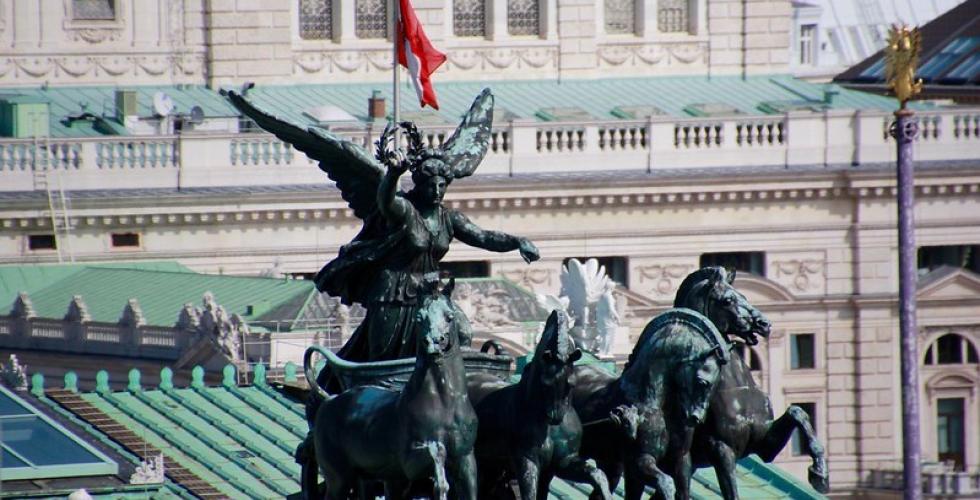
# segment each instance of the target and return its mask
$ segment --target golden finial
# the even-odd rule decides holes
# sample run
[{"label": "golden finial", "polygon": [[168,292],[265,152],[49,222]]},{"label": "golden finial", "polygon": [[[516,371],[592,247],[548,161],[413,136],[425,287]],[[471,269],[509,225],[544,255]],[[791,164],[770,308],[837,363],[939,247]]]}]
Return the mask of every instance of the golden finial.
[{"label": "golden finial", "polygon": [[889,32],[888,42],[885,49],[886,81],[888,86],[893,92],[900,102],[901,109],[905,109],[907,102],[922,91],[922,81],[914,78],[916,68],[918,64],[918,58],[921,47],[921,35],[918,27],[911,28],[905,25],[893,25]]}]

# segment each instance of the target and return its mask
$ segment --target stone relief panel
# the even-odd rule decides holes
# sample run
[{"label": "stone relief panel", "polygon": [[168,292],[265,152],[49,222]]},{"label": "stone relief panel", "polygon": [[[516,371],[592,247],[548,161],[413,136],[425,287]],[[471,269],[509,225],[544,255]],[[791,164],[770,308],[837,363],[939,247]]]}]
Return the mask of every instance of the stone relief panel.
[{"label": "stone relief panel", "polygon": [[796,295],[821,295],[826,293],[826,252],[795,252],[793,253],[773,253],[767,254],[767,277],[782,285]]},{"label": "stone relief panel", "polygon": [[659,67],[690,67],[707,64],[707,43],[701,41],[677,42],[602,44],[597,50],[599,68],[646,67],[650,66]]},{"label": "stone relief panel", "polygon": [[[558,290],[557,269],[537,267],[538,266],[525,267],[501,270],[499,274],[505,278],[516,283],[521,286],[536,293],[549,293]],[[550,265],[556,267],[560,267],[560,263]]]},{"label": "stone relief panel", "polygon": [[677,289],[685,277],[695,270],[695,264],[687,261],[667,261],[658,260],[643,264],[638,264],[634,269],[631,289],[658,301],[672,301]]}]

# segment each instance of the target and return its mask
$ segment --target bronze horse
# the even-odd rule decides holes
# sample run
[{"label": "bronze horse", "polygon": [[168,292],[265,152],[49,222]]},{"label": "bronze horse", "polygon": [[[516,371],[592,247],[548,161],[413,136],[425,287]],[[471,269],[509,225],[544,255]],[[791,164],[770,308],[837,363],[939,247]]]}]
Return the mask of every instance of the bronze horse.
[{"label": "bronze horse", "polygon": [[645,328],[630,357],[630,361],[618,379],[596,366],[576,366],[573,393],[573,406],[585,424],[582,449],[583,456],[593,458],[606,475],[611,489],[615,489],[621,476],[625,478],[625,500],[640,500],[646,485],[653,486],[661,497],[672,498],[675,494],[674,480],[658,467],[658,461],[674,449],[686,450],[685,443],[675,442],[679,437],[690,436],[693,427],[702,420],[707,409],[708,399],[718,381],[722,367],[730,358],[728,343],[707,318],[697,312],[685,309],[672,309],[654,318]]},{"label": "bronze horse", "polygon": [[[808,480],[817,491],[826,492],[830,486],[824,448],[816,437],[806,412],[796,406],[790,406],[781,417],[775,420],[769,399],[756,385],[745,362],[734,352],[734,360],[722,368],[721,379],[712,395],[705,420],[695,430],[690,456],[695,468],[714,466],[723,497],[727,500],[738,498],[735,477],[736,461],[754,452],[766,462],[771,462],[785,446],[794,431],[799,428],[804,445],[812,459]],[[736,335],[750,345],[758,344],[758,337],[769,337],[770,322],[745,300],[744,296],[732,287],[736,274],[719,267],[706,267],[689,275],[680,286],[675,298],[675,307],[684,307],[696,310],[712,319],[719,330],[727,335]],[[677,460],[665,466],[671,469],[678,488],[677,499],[688,498],[692,465]],[[728,311],[724,314],[712,314],[712,311]]]},{"label": "bronze horse", "polygon": [[571,386],[568,381],[575,363],[582,355],[568,335],[568,315],[557,309],[549,317],[531,362],[526,367],[518,383],[510,385],[491,375],[474,374],[469,377],[469,393],[479,419],[479,430],[476,446],[481,498],[503,498],[510,495],[500,488],[509,488],[509,481],[516,478],[522,500],[547,499],[550,482],[556,475],[563,479],[591,484],[595,493],[605,500],[610,498],[607,480],[594,462],[578,456],[582,433],[581,422],[571,405]]},{"label": "bronze horse", "polygon": [[[432,480],[434,499],[445,500],[449,494],[454,498],[473,500],[477,499],[477,469],[473,451],[477,432],[476,415],[467,395],[465,374],[456,322],[456,309],[449,298],[453,286],[451,282],[443,291],[426,297],[418,314],[423,334],[417,336],[417,354],[414,370],[403,390],[397,391],[374,386],[355,387],[331,397],[317,383],[310,362],[311,354],[320,349],[316,346],[309,347],[304,358],[305,373],[310,385],[323,400],[315,411],[313,443],[316,463],[326,480],[326,499],[345,500],[366,481],[379,480],[385,484],[385,497],[391,500],[405,498],[417,493],[418,485]],[[306,474],[304,485],[315,484],[315,479]]]}]

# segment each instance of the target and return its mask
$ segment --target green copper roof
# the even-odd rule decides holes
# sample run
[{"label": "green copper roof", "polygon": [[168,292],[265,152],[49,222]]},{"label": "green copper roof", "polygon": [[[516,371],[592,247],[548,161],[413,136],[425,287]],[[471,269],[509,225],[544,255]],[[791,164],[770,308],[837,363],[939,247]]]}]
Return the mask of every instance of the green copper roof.
[{"label": "green copper roof", "polygon": [[249,306],[262,306],[254,309],[259,315],[287,302],[300,302],[315,291],[311,281],[203,274],[195,273],[177,263],[161,263],[137,266],[129,265],[105,266],[101,265],[13,266],[0,267],[0,290],[5,294],[0,297],[8,308],[14,301],[19,291],[28,291],[37,317],[60,318],[64,316],[74,295],[80,295],[94,321],[117,322],[130,297],[138,300],[147,325],[170,326],[174,324],[183,305],[189,303],[199,306],[205,292],[213,292],[217,304],[223,306],[229,314],[237,313],[249,322],[257,317],[249,313]]},{"label": "green copper roof", "polygon": [[[441,107],[440,111],[419,110],[414,91],[406,82],[401,91],[403,118],[426,123],[455,124],[482,88],[490,86],[496,95],[497,116],[549,121],[568,114],[554,111],[574,108],[573,116],[590,116],[597,120],[615,120],[650,112],[681,117],[692,116],[692,109],[727,109],[743,114],[779,113],[786,109],[823,109],[824,91],[832,87],[837,93],[830,108],[895,110],[896,104],[892,98],[799,80],[787,75],[760,75],[743,78],[738,76],[688,76],[555,81],[441,82],[436,78],[435,87]],[[314,121],[302,113],[314,107],[328,105],[337,106],[360,120],[366,120],[367,100],[376,90],[386,98],[391,112],[391,88],[388,82],[342,84],[259,85],[248,94],[262,107],[298,124],[313,125]],[[11,88],[3,92],[14,99],[45,100],[50,102],[50,132],[52,137],[86,137],[120,133],[119,127],[98,126],[92,121],[77,121],[69,125],[66,116],[80,114],[84,102],[88,112],[106,119],[103,123],[114,123],[116,87],[85,87]],[[201,106],[206,117],[225,117],[237,115],[217,91],[201,86],[182,85],[178,86],[134,86],[125,88],[137,91],[139,116],[152,116],[152,97],[158,91],[172,96],[177,112],[186,113],[194,105]]]},{"label": "green copper roof", "polygon": [[[286,397],[267,384],[264,369],[255,368],[255,385],[241,387],[234,383],[235,373],[231,365],[224,369],[224,382],[219,387],[204,387],[202,370],[196,367],[191,388],[173,388],[167,376],[161,373],[161,379],[166,379],[161,388],[139,387],[139,373],[131,373],[129,391],[110,392],[104,384],[94,392],[81,393],[83,399],[160,450],[168,457],[232,498],[281,498],[300,491],[300,467],[292,458],[293,449],[306,436],[307,427],[302,404]],[[758,458],[751,457],[738,463],[737,478],[741,497],[749,499],[815,499],[824,498],[799,480],[773,466],[762,463]],[[704,469],[697,472],[692,483],[692,499],[717,499],[719,492],[713,471]],[[585,500],[589,490],[582,485],[556,480],[552,483],[550,498]],[[623,494],[621,486],[613,497],[620,500]]]},{"label": "green copper roof", "polygon": [[32,293],[79,272],[88,267],[125,268],[180,272],[192,272],[188,268],[176,262],[163,261],[159,262],[106,263],[79,265],[74,264],[42,265],[10,265],[0,266],[0,308],[12,303],[17,293],[22,292]]}]

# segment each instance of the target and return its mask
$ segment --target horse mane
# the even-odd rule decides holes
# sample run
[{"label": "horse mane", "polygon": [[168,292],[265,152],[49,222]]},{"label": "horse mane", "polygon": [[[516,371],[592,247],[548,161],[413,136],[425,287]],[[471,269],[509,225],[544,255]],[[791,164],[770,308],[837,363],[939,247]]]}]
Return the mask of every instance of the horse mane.
[{"label": "horse mane", "polygon": [[[674,331],[675,325],[667,324],[646,335],[641,335],[640,340],[643,344],[638,344],[630,355],[629,359],[622,372],[621,380],[633,385],[637,377],[642,377],[654,366],[668,370],[672,369],[673,363],[668,364],[663,361],[670,360],[683,361],[689,358],[691,354],[696,354],[708,346],[708,341],[698,332],[685,328],[678,331]],[[653,357],[646,355],[650,351],[656,351],[657,355]],[[699,350],[697,343],[706,344]]]},{"label": "horse mane", "polygon": [[688,297],[695,288],[703,282],[712,278],[720,273],[723,278],[726,272],[724,268],[719,266],[704,267],[688,275],[681,284],[676,293],[673,307],[683,307]]}]

